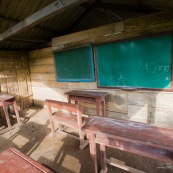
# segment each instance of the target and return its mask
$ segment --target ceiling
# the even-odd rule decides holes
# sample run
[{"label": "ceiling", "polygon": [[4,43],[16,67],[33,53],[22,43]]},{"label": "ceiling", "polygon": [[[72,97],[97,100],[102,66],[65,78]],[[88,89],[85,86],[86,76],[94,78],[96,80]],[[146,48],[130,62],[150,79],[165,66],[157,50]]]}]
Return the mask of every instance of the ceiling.
[{"label": "ceiling", "polygon": [[[49,46],[52,38],[67,34],[100,26],[135,17],[167,10],[173,10],[173,0],[89,0],[78,5],[74,6],[60,13],[38,23],[23,30],[23,31],[8,37],[0,42],[0,50],[20,50],[25,51],[37,49]],[[0,0],[0,35],[7,30],[13,26],[22,21],[29,16],[41,9],[56,1],[54,0]],[[57,0],[60,1],[66,1],[64,0]]]}]

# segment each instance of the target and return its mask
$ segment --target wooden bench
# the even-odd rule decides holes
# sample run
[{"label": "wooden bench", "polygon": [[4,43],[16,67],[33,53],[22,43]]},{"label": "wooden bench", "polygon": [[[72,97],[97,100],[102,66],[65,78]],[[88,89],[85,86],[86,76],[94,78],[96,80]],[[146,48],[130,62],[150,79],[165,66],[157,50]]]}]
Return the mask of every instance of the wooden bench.
[{"label": "wooden bench", "polygon": [[0,172],[3,173],[54,173],[54,171],[49,170],[49,169],[42,165],[37,162],[31,158],[22,153],[16,149],[12,147],[0,153]]},{"label": "wooden bench", "polygon": [[[80,140],[80,145],[79,147],[81,150],[85,148],[88,144],[88,140],[86,140],[84,139],[84,135],[81,129],[82,127],[85,123],[87,119],[81,116],[81,113],[83,113],[83,107],[78,105],[58,101],[50,100],[46,100],[46,105],[47,103],[49,115],[51,128],[52,132],[52,136],[54,135],[55,131],[54,123],[55,121],[58,122],[59,126],[59,132],[64,132],[73,137]],[[63,130],[63,125],[73,128],[77,130],[79,134],[79,137],[77,137],[64,131]],[[52,108],[57,108],[58,110],[57,112],[53,113],[52,112]]]},{"label": "wooden bench", "polygon": [[98,173],[96,143],[100,145],[101,169],[100,173],[107,173],[107,165],[105,164],[110,164],[130,172],[136,173],[143,172],[136,169],[117,163],[111,161],[106,158],[106,146],[111,147],[125,151],[151,158],[156,159],[160,161],[169,163],[173,164],[173,129],[164,128],[152,126],[148,124],[141,123],[110,118],[101,117],[95,116],[88,121],[82,129],[86,132],[89,139],[90,149],[90,153],[92,161],[93,167],[93,173]]}]

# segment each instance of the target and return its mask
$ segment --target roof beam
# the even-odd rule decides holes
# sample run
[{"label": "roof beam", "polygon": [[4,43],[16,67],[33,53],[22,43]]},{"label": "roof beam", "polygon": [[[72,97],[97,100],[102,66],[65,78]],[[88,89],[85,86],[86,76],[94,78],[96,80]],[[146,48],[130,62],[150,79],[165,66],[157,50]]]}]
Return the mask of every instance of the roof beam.
[{"label": "roof beam", "polygon": [[97,4],[96,8],[110,9],[119,11],[123,11],[132,13],[147,14],[153,12],[157,12],[160,10],[148,9],[142,9],[137,6],[135,6],[137,7],[133,6],[120,5],[105,3],[99,3],[101,4]]},{"label": "roof beam", "polygon": [[144,8],[144,4],[142,0],[136,0],[136,2],[140,8]]},{"label": "roof beam", "polygon": [[[61,35],[61,33],[57,31],[51,29],[45,28],[47,27],[39,26],[38,25],[33,28],[36,29],[40,31],[49,32],[50,34],[54,34],[53,35],[58,33],[58,35]],[[14,24],[16,24],[20,22],[20,20],[15,19],[4,16],[0,14],[0,19],[11,22]]]},{"label": "roof beam", "polygon": [[138,5],[140,9],[144,11],[145,10],[147,10],[143,2],[143,0],[136,0],[136,2]]},{"label": "roof beam", "polygon": [[71,32],[72,32],[73,29],[78,25],[79,25],[79,24],[87,15],[88,14],[93,10],[93,6],[91,4],[91,6],[87,4],[83,4],[83,6],[85,9],[85,11],[80,15],[78,17],[71,25],[72,26],[69,26],[65,32],[64,31],[63,35],[68,34]]},{"label": "roof beam", "polygon": [[8,41],[21,42],[35,43],[41,43],[50,42],[50,40],[47,40],[35,39],[21,38],[15,37],[12,37],[8,38]]},{"label": "roof beam", "polygon": [[78,16],[78,17],[68,28],[63,34],[63,35],[68,34],[69,34],[71,30],[72,32],[74,28],[78,25],[79,25],[82,20],[93,10],[98,3],[100,3],[100,0],[96,0],[93,4],[89,5],[88,3],[84,3],[80,6],[86,9],[85,10],[81,15]]},{"label": "roof beam", "polygon": [[9,37],[23,31],[36,25],[60,13],[74,6],[82,3],[86,1],[87,0],[68,0],[64,1],[62,0],[58,0],[54,2],[40,10],[36,12],[22,21],[18,23],[12,27],[8,29],[4,32],[0,34],[0,41],[1,41],[8,38]]}]

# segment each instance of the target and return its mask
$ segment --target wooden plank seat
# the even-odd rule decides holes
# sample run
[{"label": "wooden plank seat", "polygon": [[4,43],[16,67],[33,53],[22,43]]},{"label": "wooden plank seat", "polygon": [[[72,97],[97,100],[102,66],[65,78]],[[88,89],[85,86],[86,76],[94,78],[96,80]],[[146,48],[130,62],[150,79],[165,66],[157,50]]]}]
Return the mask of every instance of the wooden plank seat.
[{"label": "wooden plank seat", "polygon": [[90,153],[92,161],[93,167],[93,172],[98,173],[97,160],[97,156],[96,143],[100,145],[100,151],[101,169],[100,173],[107,173],[107,163],[133,173],[139,172],[141,173],[142,171],[114,162],[106,158],[106,147],[110,147],[125,151],[149,158],[156,159],[162,162],[173,164],[173,146],[172,148],[173,140],[173,129],[169,128],[158,127],[147,124],[137,122],[122,120],[117,119],[94,116],[83,126],[83,130],[86,132],[89,139],[90,147]]},{"label": "wooden plank seat", "polygon": [[[80,145],[79,147],[81,150],[85,148],[88,144],[88,139],[87,141],[84,137],[84,135],[81,129],[83,125],[84,125],[88,118],[84,117],[82,117],[81,113],[83,113],[83,107],[79,105],[68,103],[52,100],[48,100],[47,98],[46,102],[47,108],[48,106],[48,110],[52,134],[53,137],[55,130],[54,122],[57,122],[59,126],[59,130],[60,132],[64,132],[68,134],[66,131],[63,131],[63,125],[66,126],[73,128],[77,130],[79,134],[79,137],[76,138],[80,140]],[[53,108],[57,108],[58,109],[54,114],[53,112]],[[75,138],[77,137],[71,134],[70,135],[70,136]]]}]

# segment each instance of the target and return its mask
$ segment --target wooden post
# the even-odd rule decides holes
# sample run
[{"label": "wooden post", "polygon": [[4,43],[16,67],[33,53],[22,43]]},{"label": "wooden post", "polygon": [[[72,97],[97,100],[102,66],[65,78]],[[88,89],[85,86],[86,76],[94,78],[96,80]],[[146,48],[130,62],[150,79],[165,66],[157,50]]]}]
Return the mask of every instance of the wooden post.
[{"label": "wooden post", "polygon": [[92,172],[94,173],[98,173],[97,160],[96,144],[95,141],[95,134],[93,133],[87,133],[87,135],[89,139],[90,154],[91,159],[93,168],[92,167]]},{"label": "wooden post", "polygon": [[11,126],[11,124],[8,112],[7,111],[6,106],[3,102],[2,104],[5,116],[7,123],[9,129]]},{"label": "wooden post", "polygon": [[100,153],[101,165],[101,169],[100,173],[106,173],[108,169],[107,170],[106,159],[106,149],[105,145],[100,144]]},{"label": "wooden post", "polygon": [[99,116],[99,99],[96,99],[96,115]]},{"label": "wooden post", "polygon": [[105,99],[103,99],[102,104],[102,116],[105,116]]},{"label": "wooden post", "polygon": [[20,120],[19,113],[17,107],[16,101],[14,101],[13,104],[16,116],[18,124],[19,122],[20,124]]}]

